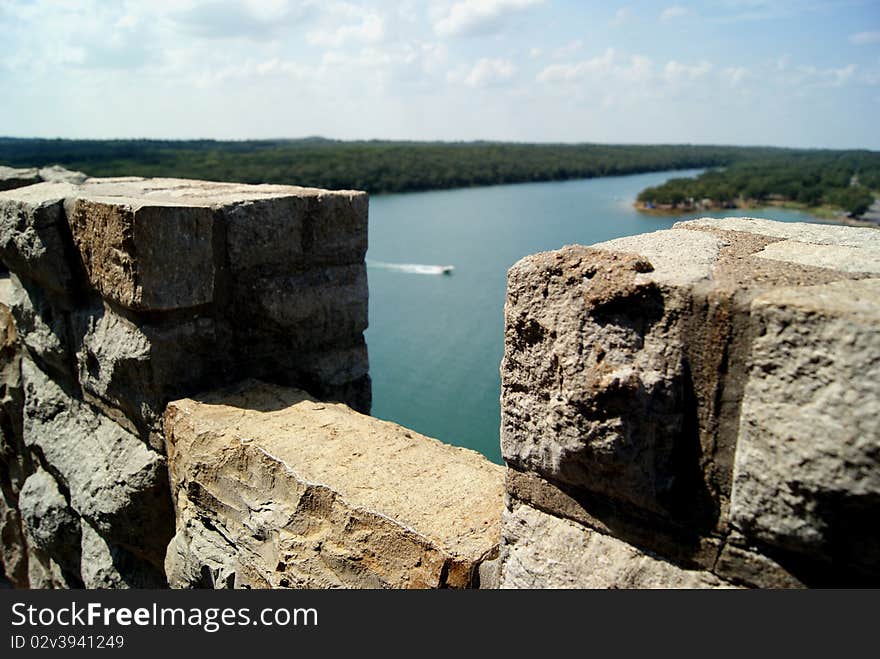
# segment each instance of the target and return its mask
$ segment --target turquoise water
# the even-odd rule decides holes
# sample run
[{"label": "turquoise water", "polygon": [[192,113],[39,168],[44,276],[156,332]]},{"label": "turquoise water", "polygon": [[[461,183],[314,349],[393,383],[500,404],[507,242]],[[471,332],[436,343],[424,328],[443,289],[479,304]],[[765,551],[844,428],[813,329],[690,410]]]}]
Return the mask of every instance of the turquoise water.
[{"label": "turquoise water", "polygon": [[[368,254],[370,298],[370,327],[367,333],[373,390],[373,414],[450,443],[476,449],[495,462],[501,462],[499,443],[500,407],[500,363],[503,352],[503,312],[507,269],[523,256],[573,243],[588,244],[669,227],[680,218],[708,216],[753,215],[787,221],[812,221],[807,214],[783,209],[695,214],[673,218],[640,215],[631,208],[638,191],[674,176],[690,176],[701,170],[689,170],[597,179],[509,185],[373,197],[370,202],[370,246]],[[396,267],[390,264],[453,265],[452,275],[424,274],[423,268]]]}]

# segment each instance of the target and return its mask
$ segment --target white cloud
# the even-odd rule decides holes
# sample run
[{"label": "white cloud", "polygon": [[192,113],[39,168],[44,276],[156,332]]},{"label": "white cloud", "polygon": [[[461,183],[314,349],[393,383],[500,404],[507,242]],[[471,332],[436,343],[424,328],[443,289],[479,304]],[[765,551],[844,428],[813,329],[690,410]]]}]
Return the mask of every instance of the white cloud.
[{"label": "white cloud", "polygon": [[738,66],[725,68],[722,74],[723,78],[733,87],[739,86],[751,74],[745,67]]},{"label": "white cloud", "polygon": [[851,35],[849,39],[852,44],[857,45],[864,45],[880,43],[880,31],[866,31],[857,33]]},{"label": "white cloud", "polygon": [[689,11],[684,7],[679,5],[676,5],[665,8],[660,15],[660,20],[666,22],[686,15]]},{"label": "white cloud", "polygon": [[[470,87],[484,87],[503,82],[512,78],[515,74],[517,69],[510,60],[500,59],[481,58],[463,78],[463,82]],[[457,78],[453,75],[451,79]]]},{"label": "white cloud", "polygon": [[511,14],[542,3],[545,0],[459,0],[440,15],[433,23],[433,29],[439,36],[458,36],[497,29]]},{"label": "white cloud", "polygon": [[631,83],[643,83],[653,77],[654,63],[648,58],[640,55],[620,56],[612,49],[607,49],[602,55],[576,63],[555,64],[546,67],[537,75],[537,81],[551,83],[558,82],[571,83],[587,80],[599,81],[605,79],[615,80]]},{"label": "white cloud", "polygon": [[529,56],[530,58],[535,59],[541,57],[543,53],[543,49],[536,47],[534,47],[529,50]]},{"label": "white cloud", "polygon": [[569,58],[582,48],[583,44],[582,40],[575,40],[554,50],[553,57],[560,59]]},{"label": "white cloud", "polygon": [[692,81],[702,77],[709,73],[713,66],[706,60],[694,65],[689,65],[681,63],[675,60],[670,60],[664,68],[663,75],[668,82]]},{"label": "white cloud", "polygon": [[614,17],[612,21],[612,25],[619,26],[623,25],[631,20],[634,16],[632,10],[628,7],[622,7],[617,10]]},{"label": "white cloud", "polygon": [[839,88],[856,79],[857,68],[856,64],[850,64],[840,67],[821,68],[813,66],[798,66],[782,80],[802,92],[806,88]]},{"label": "white cloud", "polygon": [[353,43],[377,43],[384,37],[384,23],[382,18],[377,14],[369,12],[364,12],[352,23],[335,26],[324,26],[313,29],[305,36],[309,44],[330,47],[338,47]]}]

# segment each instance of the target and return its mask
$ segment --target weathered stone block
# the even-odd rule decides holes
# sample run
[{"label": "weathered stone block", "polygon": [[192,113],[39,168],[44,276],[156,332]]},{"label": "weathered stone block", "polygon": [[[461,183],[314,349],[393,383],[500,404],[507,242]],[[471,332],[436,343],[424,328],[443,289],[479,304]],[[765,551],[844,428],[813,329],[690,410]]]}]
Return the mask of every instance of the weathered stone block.
[{"label": "weathered stone block", "polygon": [[123,549],[109,544],[98,532],[86,522],[82,526],[81,554],[82,558],[81,572],[84,587],[90,589],[99,589],[160,588],[167,587],[167,583],[162,572],[157,567],[139,559]]},{"label": "weathered stone block", "polygon": [[63,568],[75,574],[79,572],[80,560],[80,521],[59,489],[57,481],[46,471],[39,469],[28,477],[19,493],[18,504],[22,519],[24,531],[32,544],[54,560]]},{"label": "weathered stone block", "polygon": [[213,301],[215,272],[213,238],[213,212],[208,208],[184,205],[166,205],[151,203],[139,198],[81,197],[67,202],[67,215],[74,241],[80,253],[90,283],[104,297],[125,307],[138,310],[168,310],[202,305]]},{"label": "weathered stone block", "polygon": [[249,381],[229,391],[171,403],[166,413],[165,431],[178,516],[177,534],[169,549],[165,566],[171,586],[340,587],[465,587],[477,584],[479,564],[497,555],[503,471],[472,451],[449,446],[392,424],[360,415],[342,405],[318,402],[299,391]]},{"label": "weathered stone block", "polygon": [[2,290],[0,294],[5,301],[0,301],[0,481],[4,487],[10,488],[9,496],[14,498],[29,471],[29,460],[24,449],[22,425],[23,393],[21,378],[21,362],[20,345],[14,320],[7,303],[11,287],[8,279],[2,281]]},{"label": "weathered stone block", "polygon": [[36,168],[13,168],[5,166],[0,166],[0,191],[10,190],[38,183],[42,180]]},{"label": "weathered stone block", "polygon": [[358,265],[332,267],[309,270],[300,274],[252,279],[248,278],[234,283],[233,307],[242,349],[247,349],[248,344],[261,342],[268,338],[282,336],[289,349],[302,351],[335,344],[359,336],[368,326],[368,292],[366,266],[362,263]]},{"label": "weathered stone block", "polygon": [[350,264],[363,262],[368,246],[368,197],[366,193],[349,191],[321,192],[308,197],[309,204],[303,231],[303,241],[305,254],[310,264]]},{"label": "weathered stone block", "polygon": [[0,483],[0,568],[5,576],[15,588],[25,588],[29,586],[28,575],[27,547],[22,528],[20,513],[17,507],[17,493],[13,493],[7,483]]},{"label": "weathered stone block", "polygon": [[286,273],[303,262],[303,229],[308,203],[306,199],[298,196],[284,196],[279,198],[249,200],[222,206],[221,213],[226,227],[227,249],[230,269],[236,279],[249,270],[267,274]]},{"label": "weathered stone block", "polygon": [[68,492],[70,506],[110,541],[155,564],[161,565],[173,523],[173,515],[167,489],[167,471],[164,459],[135,436],[72,397],[28,360],[23,360],[22,372],[25,385],[24,434],[26,445],[39,453],[46,466],[59,480]]},{"label": "weathered stone block", "polygon": [[617,241],[592,248],[574,247],[524,258],[509,271],[505,318],[505,354],[502,366],[502,449],[505,460],[521,471],[531,471],[550,481],[608,496],[660,513],[708,508],[700,487],[699,440],[690,424],[694,397],[686,347],[688,317],[692,309],[689,287],[708,278],[722,241],[708,234],[695,234],[692,240],[683,242],[681,232],[659,232],[646,237]]},{"label": "weathered stone block", "polygon": [[[507,484],[512,509],[521,504],[654,552],[683,567],[702,567],[734,583],[759,587],[874,583],[880,563],[880,534],[865,521],[880,513],[877,409],[880,356],[878,324],[880,232],[868,229],[784,224],[746,218],[681,222],[674,229],[528,257],[511,269],[505,313],[505,355],[502,367],[502,451],[511,469]],[[514,518],[507,516],[504,533],[517,537]]]},{"label": "weathered stone block", "polygon": [[208,386],[212,382],[228,382],[231,365],[231,334],[227,328],[210,317],[198,316],[154,322],[137,322],[118,313],[107,305],[75,313],[73,320],[77,335],[82,337],[76,356],[79,382],[87,399],[115,420],[138,434],[149,435],[155,448],[163,450],[161,439],[161,414],[169,400]]},{"label": "weathered stone block", "polygon": [[732,586],[709,572],[683,569],[661,558],[652,556],[612,536],[597,532],[570,520],[558,518],[524,504],[513,502],[511,509],[506,509],[503,516],[502,567],[500,581],[500,588],[715,588]]},{"label": "weathered stone block", "polygon": [[32,280],[68,304],[76,283],[69,259],[71,252],[69,233],[64,213],[63,200],[76,192],[76,186],[60,183],[42,183],[35,185],[0,193],[0,258],[9,269],[21,276]]},{"label": "weathered stone block", "polygon": [[20,337],[30,356],[55,377],[69,383],[75,381],[73,356],[71,350],[71,338],[69,324],[69,313],[57,304],[57,298],[48,296],[43,288],[31,281],[22,281],[12,272],[10,278],[10,308]]},{"label": "weathered stone block", "polygon": [[747,535],[771,545],[865,572],[880,576],[880,533],[871,521],[880,511],[880,347],[880,278],[766,292],[753,301],[751,311],[760,328],[752,346],[749,374],[744,391],[731,512],[734,523]]}]

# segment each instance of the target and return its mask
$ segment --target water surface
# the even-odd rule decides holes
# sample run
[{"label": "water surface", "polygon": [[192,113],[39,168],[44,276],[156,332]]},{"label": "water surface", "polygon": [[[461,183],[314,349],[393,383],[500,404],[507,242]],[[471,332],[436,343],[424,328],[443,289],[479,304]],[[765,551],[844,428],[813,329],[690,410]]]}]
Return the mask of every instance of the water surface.
[{"label": "water surface", "polygon": [[[449,443],[472,448],[500,463],[500,363],[503,352],[503,311],[507,269],[523,256],[576,243],[586,245],[628,235],[669,228],[676,220],[707,216],[757,216],[786,221],[815,221],[810,215],[787,209],[706,212],[669,218],[638,214],[631,205],[639,191],[673,177],[697,175],[701,169],[561,182],[532,183],[417,193],[376,196],[370,200],[370,246],[368,254],[370,298],[370,327],[367,334],[373,390],[373,415],[396,422]],[[451,275],[422,267],[454,265]]]}]

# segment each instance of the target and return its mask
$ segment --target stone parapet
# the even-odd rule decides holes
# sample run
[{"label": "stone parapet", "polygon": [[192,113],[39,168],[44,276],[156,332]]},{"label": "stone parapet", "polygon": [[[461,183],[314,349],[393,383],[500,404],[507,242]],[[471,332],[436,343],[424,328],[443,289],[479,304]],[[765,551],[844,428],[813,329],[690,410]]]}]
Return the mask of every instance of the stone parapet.
[{"label": "stone parapet", "polygon": [[[705,585],[777,586],[875,583],[880,577],[880,534],[869,520],[880,514],[880,236],[877,230],[735,218],[681,222],[670,230],[529,256],[509,270],[502,386],[502,450],[508,469],[501,584],[512,588],[526,584],[542,556],[548,561],[540,573],[548,586]],[[550,558],[557,535],[568,546],[607,555],[601,564],[583,557]],[[699,578],[668,577],[668,566],[701,573]],[[641,578],[630,577],[635,554]],[[627,551],[610,549],[623,541]]]}]

